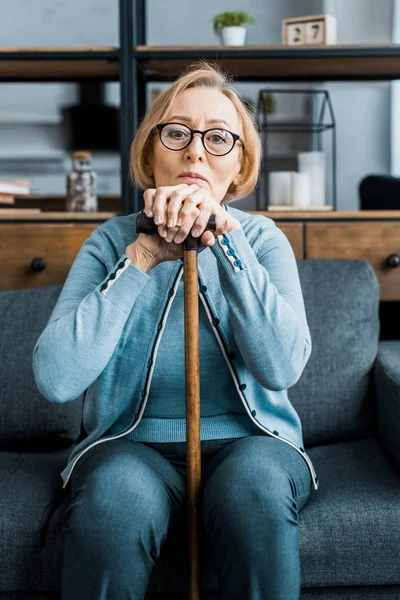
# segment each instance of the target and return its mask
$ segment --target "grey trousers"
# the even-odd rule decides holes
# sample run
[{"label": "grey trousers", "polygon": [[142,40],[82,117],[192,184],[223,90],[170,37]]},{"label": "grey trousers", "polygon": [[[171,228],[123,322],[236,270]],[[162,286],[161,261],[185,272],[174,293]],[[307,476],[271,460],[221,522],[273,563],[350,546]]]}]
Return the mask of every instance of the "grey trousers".
[{"label": "grey trousers", "polygon": [[[61,600],[142,600],[145,595],[150,575],[167,535],[171,519],[185,504],[186,446],[185,442],[150,444],[120,438],[94,446],[82,458],[74,469],[70,482],[70,500],[63,529],[64,545]],[[305,461],[294,448],[279,440],[265,435],[202,442],[201,521],[212,551],[211,558],[217,572],[221,600],[299,600],[301,587],[298,524],[298,515],[311,494],[311,477]]]}]

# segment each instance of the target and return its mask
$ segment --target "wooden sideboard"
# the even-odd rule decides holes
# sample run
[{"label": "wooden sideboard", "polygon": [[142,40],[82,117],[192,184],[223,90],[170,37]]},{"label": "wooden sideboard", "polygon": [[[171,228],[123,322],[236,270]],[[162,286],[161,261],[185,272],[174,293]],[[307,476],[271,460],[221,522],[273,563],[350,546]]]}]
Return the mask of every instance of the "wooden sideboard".
[{"label": "wooden sideboard", "polygon": [[[336,258],[367,260],[375,270],[380,284],[380,297],[382,301],[400,301],[400,211],[365,211],[347,212],[335,211],[327,213],[259,211],[246,211],[252,214],[262,214],[274,220],[290,241],[297,259]],[[17,219],[15,215],[0,215],[0,289],[17,289],[41,286],[63,282],[82,244],[101,223],[117,214],[110,212],[91,214],[64,213],[60,212],[46,212]]]},{"label": "wooden sideboard", "polygon": [[[289,239],[297,259],[355,259],[366,260],[374,269],[378,279],[380,288],[380,300],[385,301],[400,301],[400,211],[334,211],[326,214],[316,213],[290,214],[274,211],[264,211],[263,214],[273,219]],[[259,212],[249,211],[253,214],[260,214]]]}]

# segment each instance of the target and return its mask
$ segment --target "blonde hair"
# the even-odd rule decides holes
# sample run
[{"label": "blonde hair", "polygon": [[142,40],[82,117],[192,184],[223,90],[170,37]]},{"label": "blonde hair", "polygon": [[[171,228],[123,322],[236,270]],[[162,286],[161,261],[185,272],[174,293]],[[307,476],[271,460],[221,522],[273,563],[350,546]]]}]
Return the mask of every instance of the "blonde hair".
[{"label": "blonde hair", "polygon": [[231,87],[232,79],[219,66],[201,58],[187,67],[169,89],[159,94],[152,103],[140,124],[130,148],[130,176],[134,185],[143,190],[154,187],[154,179],[146,173],[145,167],[151,148],[152,138],[151,133],[156,124],[162,122],[176,96],[188,88],[199,87],[205,87],[217,89],[231,100],[235,106],[242,125],[242,130],[245,149],[241,152],[241,181],[236,185],[232,183],[221,203],[228,203],[245,197],[251,193],[257,184],[260,171],[262,152],[262,146],[255,119],[242,100],[238,92]]}]

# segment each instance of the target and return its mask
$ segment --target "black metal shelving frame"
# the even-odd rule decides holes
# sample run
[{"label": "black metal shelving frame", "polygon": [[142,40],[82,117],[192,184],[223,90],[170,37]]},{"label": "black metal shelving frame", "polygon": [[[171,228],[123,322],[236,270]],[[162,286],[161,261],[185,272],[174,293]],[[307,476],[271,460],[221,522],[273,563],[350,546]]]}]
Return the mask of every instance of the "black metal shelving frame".
[{"label": "black metal shelving frame", "polygon": [[[9,52],[1,53],[1,61],[44,61],[93,60],[100,59],[119,64],[119,76],[114,73],[109,75],[90,75],[90,79],[104,81],[119,81],[121,95],[120,116],[121,192],[121,214],[128,214],[139,211],[143,206],[142,192],[133,186],[129,179],[129,151],[132,140],[146,111],[146,83],[158,81],[171,81],[171,75],[165,76],[145,66],[150,61],[162,61],[169,59],[188,61],[203,58],[223,61],[227,67],[236,59],[277,62],[288,59],[297,59],[308,65],[325,58],[324,64],[328,65],[330,59],[343,59],[347,61],[360,61],[362,68],[347,71],[341,67],[329,67],[329,75],[323,74],[320,69],[308,68],[306,74],[293,70],[290,74],[275,68],[271,74],[267,69],[256,74],[242,72],[234,66],[233,71],[237,81],[263,83],[277,81],[285,82],[308,81],[379,81],[400,79],[400,46],[329,46],[312,48],[264,47],[253,46],[249,48],[210,47],[174,49],[161,48],[155,50],[137,49],[138,46],[146,46],[146,0],[119,0],[119,49],[92,52],[77,50]],[[36,76],[10,76],[0,75],[0,82],[35,82],[55,81],[80,83],[86,76],[62,74],[58,77],[42,75]]]},{"label": "black metal shelving frame", "polygon": [[[289,89],[261,88],[258,93],[257,109],[259,130],[261,136],[263,151],[263,167],[259,182],[256,188],[256,210],[267,210],[269,205],[269,166],[268,137],[269,133],[286,133],[295,134],[310,133],[315,134],[313,141],[317,140],[317,150],[322,151],[322,133],[328,131],[332,133],[331,139],[332,195],[332,201],[333,211],[337,210],[337,184],[336,161],[336,122],[329,91],[320,89]],[[270,121],[268,114],[263,109],[264,99],[271,94],[282,95],[305,95],[311,102],[313,115],[300,123],[295,121],[279,122]],[[322,98],[319,108],[316,104],[317,98]],[[328,115],[328,122],[324,119]],[[261,196],[263,201],[261,204]]]}]

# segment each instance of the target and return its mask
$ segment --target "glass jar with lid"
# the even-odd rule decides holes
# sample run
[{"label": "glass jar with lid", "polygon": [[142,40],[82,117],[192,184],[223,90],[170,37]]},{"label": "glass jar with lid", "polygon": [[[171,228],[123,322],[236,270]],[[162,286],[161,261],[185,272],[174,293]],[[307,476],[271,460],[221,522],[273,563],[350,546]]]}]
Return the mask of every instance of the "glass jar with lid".
[{"label": "glass jar with lid", "polygon": [[67,176],[66,211],[75,212],[98,212],[97,184],[97,175],[92,168],[92,156],[90,151],[75,151],[71,153],[72,165],[72,169]]}]

